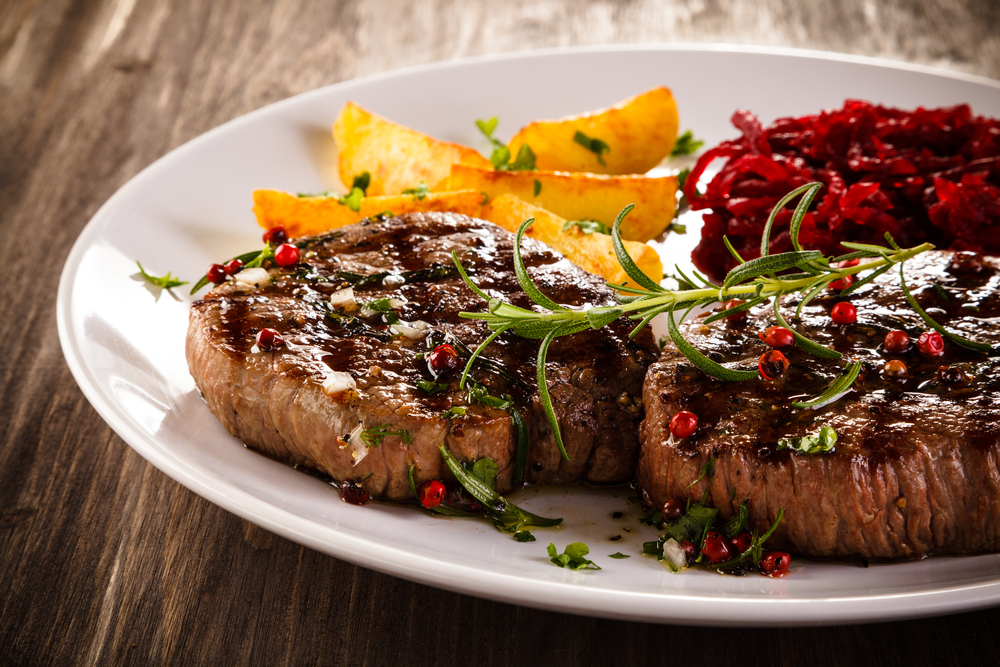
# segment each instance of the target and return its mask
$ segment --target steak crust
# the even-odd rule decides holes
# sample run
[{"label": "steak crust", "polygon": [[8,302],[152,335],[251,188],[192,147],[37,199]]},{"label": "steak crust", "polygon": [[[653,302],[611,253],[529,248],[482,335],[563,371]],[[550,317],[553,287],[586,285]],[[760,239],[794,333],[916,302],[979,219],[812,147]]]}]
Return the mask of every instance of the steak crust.
[{"label": "steak crust", "polygon": [[[788,321],[803,334],[844,354],[842,361],[824,361],[795,349],[786,352],[792,367],[777,380],[726,383],[710,378],[688,362],[670,342],[649,372],[644,387],[645,419],[641,427],[642,450],[637,481],[645,503],[657,508],[669,498],[700,500],[719,508],[722,519],[732,517],[743,502],[748,506],[751,526],[763,532],[784,508],[784,519],[767,546],[819,558],[908,559],[937,554],[968,554],[1000,551],[1000,358],[971,352],[947,341],[944,356],[929,359],[916,349],[916,338],[926,327],[907,304],[899,286],[899,271],[891,271],[849,298],[859,312],[856,325],[834,326],[828,313],[840,297],[829,295],[807,306],[799,323],[790,320],[798,301],[788,298],[782,305]],[[1000,332],[1000,261],[963,258],[935,251],[907,261],[907,284],[923,308],[950,330],[997,347]],[[697,318],[680,325],[686,338],[716,361],[750,369],[767,349],[756,334],[775,323],[770,307],[755,309],[744,324],[717,322],[707,325]],[[791,402],[817,396],[846,365],[857,359],[865,364],[852,393],[821,409],[793,410]],[[817,432],[822,425],[830,425],[838,434],[835,453],[806,455],[777,449],[778,440]],[[669,419],[682,409],[699,416],[698,432],[679,441],[670,436]],[[881,344],[888,329],[905,329],[915,344],[904,354],[888,354]],[[903,360],[910,375],[904,382],[883,377],[882,367],[890,359]],[[959,377],[958,370],[968,376],[954,385],[941,379]],[[712,459],[714,472],[698,478]]]},{"label": "steak crust", "polygon": [[[412,497],[407,472],[413,465],[417,485],[429,479],[452,479],[436,446],[443,444],[461,461],[490,457],[499,465],[498,491],[510,490],[517,439],[509,412],[473,401],[458,385],[461,367],[435,379],[448,387],[432,396],[417,383],[435,381],[424,356],[442,340],[473,349],[490,333],[484,322],[459,318],[460,311],[484,311],[487,305],[460,280],[450,256],[454,250],[476,283],[487,293],[525,308],[533,306],[519,289],[513,269],[513,235],[490,223],[458,215],[429,213],[371,220],[303,240],[301,263],[288,269],[270,268],[271,284],[256,288],[228,281],[192,305],[186,354],[192,375],[212,412],[245,445],[291,465],[334,478],[361,480],[371,496],[394,500]],[[629,340],[629,322],[625,319],[599,331],[586,331],[551,345],[546,367],[552,398],[570,460],[561,460],[538,397],[534,371],[538,342],[503,333],[485,350],[486,363],[477,364],[471,375],[495,396],[511,395],[530,435],[526,480],[541,483],[618,483],[632,479],[638,454],[642,381],[656,349],[650,334]],[[538,286],[557,302],[572,305],[611,305],[615,294],[598,278],[576,267],[548,247],[526,237],[522,245],[525,262]],[[400,321],[427,323],[429,334],[414,339],[392,334],[384,313],[345,306],[330,308],[330,295],[352,284],[357,305],[391,298]],[[255,333],[265,327],[280,331],[286,345],[269,353],[255,348]],[[357,388],[326,393],[322,383],[335,372],[350,375]],[[359,442],[359,426],[410,435],[387,435],[373,447]]]}]

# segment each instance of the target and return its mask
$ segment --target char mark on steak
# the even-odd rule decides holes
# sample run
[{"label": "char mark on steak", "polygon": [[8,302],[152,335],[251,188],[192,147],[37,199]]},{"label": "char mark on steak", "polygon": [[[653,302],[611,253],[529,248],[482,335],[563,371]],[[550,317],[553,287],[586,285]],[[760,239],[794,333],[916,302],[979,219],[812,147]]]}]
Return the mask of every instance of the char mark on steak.
[{"label": "char mark on steak", "polygon": [[[521,293],[513,269],[513,235],[487,222],[457,215],[428,213],[370,220],[304,240],[301,263],[287,269],[270,268],[272,284],[257,288],[230,282],[216,288],[192,306],[187,342],[189,367],[212,412],[230,432],[251,447],[287,463],[341,480],[358,479],[372,496],[395,500],[411,497],[407,470],[414,465],[417,484],[429,479],[452,479],[436,447],[443,443],[461,461],[490,457],[499,465],[498,491],[510,490],[517,439],[509,413],[473,400],[458,385],[462,365],[435,378],[425,357],[438,343],[451,341],[457,349],[473,349],[490,334],[484,322],[459,318],[459,311],[484,311],[487,305],[463,283],[452,265],[453,250],[483,291],[529,309],[532,304]],[[628,339],[629,323],[625,319],[599,331],[586,331],[551,345],[546,366],[553,402],[571,460],[562,461],[538,398],[534,364],[539,343],[505,332],[492,343],[471,376],[494,396],[511,395],[531,434],[526,479],[533,482],[623,483],[633,477],[637,458],[642,382],[656,349],[650,335]],[[556,301],[570,305],[611,305],[615,294],[598,278],[576,267],[543,244],[525,238],[524,258],[536,283]],[[254,347],[254,335],[262,328],[276,328],[287,344],[268,353]],[[362,432],[382,425],[389,435],[363,440]],[[351,286],[354,301],[330,296]]]},{"label": "char mark on steak", "polygon": [[[848,298],[858,309],[857,324],[837,326],[828,313],[840,299],[835,293],[808,304],[800,322],[790,322],[805,335],[844,354],[842,361],[819,360],[798,350],[784,351],[792,363],[789,371],[775,381],[721,382],[704,375],[668,344],[660,360],[650,368],[644,388],[645,419],[641,428],[642,449],[637,478],[645,502],[657,508],[669,498],[705,499],[727,519],[745,502],[755,529],[765,531],[784,507],[784,519],[767,546],[818,558],[905,559],[937,554],[965,554],[1000,551],[1000,358],[971,352],[947,341],[944,356],[929,359],[917,349],[916,338],[926,327],[904,301],[897,272],[890,272]],[[907,283],[924,309],[950,330],[995,346],[1000,342],[1000,262],[932,251],[907,262]],[[746,322],[705,324],[696,318],[683,323],[683,335],[702,351],[723,362],[752,369],[766,348],[756,334],[774,323],[770,307],[756,308]],[[790,402],[818,395],[850,360],[863,360],[864,371],[849,395],[821,409],[793,410]],[[824,424],[833,427],[839,436],[834,453],[806,455],[777,449],[778,440],[817,432]],[[695,435],[678,441],[670,436],[669,420],[680,409],[696,413],[701,423]],[[881,344],[888,330],[905,329],[914,343],[906,353],[889,354]],[[883,365],[894,358],[908,366],[908,378],[898,381],[882,375]],[[694,484],[705,465],[714,458],[714,475]],[[791,298],[781,305],[791,314],[797,303]]]}]

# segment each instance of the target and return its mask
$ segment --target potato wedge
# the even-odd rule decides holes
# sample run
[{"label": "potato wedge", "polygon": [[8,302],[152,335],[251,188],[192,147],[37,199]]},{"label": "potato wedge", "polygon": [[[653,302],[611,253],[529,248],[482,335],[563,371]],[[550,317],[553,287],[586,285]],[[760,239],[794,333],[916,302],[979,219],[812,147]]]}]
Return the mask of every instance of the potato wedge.
[{"label": "potato wedge", "polygon": [[[670,90],[664,87],[659,87],[633,97],[607,109],[551,121],[536,121],[524,127],[514,136],[509,144],[512,154],[516,154],[522,144],[529,144],[536,157],[536,165],[539,170],[583,172],[606,174],[642,174],[653,168],[669,155],[676,140],[679,122],[676,104]],[[595,152],[573,139],[579,131],[587,138],[601,140],[608,148]]]},{"label": "potato wedge", "polygon": [[268,229],[278,225],[284,226],[289,236],[293,238],[317,233],[344,226],[387,211],[399,216],[405,213],[435,211],[459,213],[479,218],[483,197],[477,189],[455,192],[429,193],[421,199],[410,194],[362,197],[359,211],[354,211],[334,197],[300,197],[284,192],[273,190],[255,190],[254,195],[254,212],[261,227]]},{"label": "potato wedge", "polygon": [[[515,233],[526,219],[534,217],[536,221],[525,231],[526,235],[545,243],[582,268],[603,277],[609,282],[617,284],[632,283],[616,259],[610,236],[598,233],[586,234],[576,226],[567,231],[562,231],[566,220],[540,207],[530,204],[511,194],[505,194],[497,197],[483,208],[480,217]],[[663,274],[662,262],[657,252],[645,243],[624,240],[626,248],[639,268],[654,281],[659,282]]]},{"label": "potato wedge", "polygon": [[506,193],[513,194],[525,201],[542,207],[568,220],[594,219],[612,226],[619,212],[630,203],[636,205],[624,221],[621,230],[624,240],[646,241],[660,235],[672,221],[676,204],[676,177],[612,176],[578,173],[539,171],[501,171],[456,164],[452,166],[446,189],[451,191],[473,189],[483,192],[491,199]]},{"label": "potato wedge", "polygon": [[474,150],[461,145],[437,140],[414,130],[387,120],[366,110],[352,102],[347,102],[341,110],[333,126],[333,136],[339,152],[339,171],[341,180],[349,190],[355,176],[365,171],[370,172],[371,180],[366,194],[373,196],[402,193],[406,189],[416,188],[422,180],[431,190],[448,176],[451,165],[457,163],[492,169],[491,163]]}]

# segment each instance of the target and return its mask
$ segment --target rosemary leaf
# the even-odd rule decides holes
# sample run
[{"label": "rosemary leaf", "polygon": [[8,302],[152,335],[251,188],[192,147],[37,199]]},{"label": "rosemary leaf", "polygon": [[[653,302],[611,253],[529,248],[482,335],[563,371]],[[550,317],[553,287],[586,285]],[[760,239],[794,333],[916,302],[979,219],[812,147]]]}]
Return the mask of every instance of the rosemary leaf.
[{"label": "rosemary leaf", "polygon": [[723,284],[723,290],[764,275],[772,274],[796,267],[805,262],[820,258],[823,254],[819,251],[792,251],[790,252],[753,259],[733,268],[727,275]]},{"label": "rosemary leaf", "polygon": [[804,409],[808,408],[817,409],[839,398],[850,390],[854,382],[857,378],[861,369],[861,362],[854,362],[847,366],[843,374],[831,383],[824,392],[814,399],[804,402],[793,402],[792,406],[797,409]]},{"label": "rosemary leaf", "polygon": [[792,334],[797,347],[812,355],[827,359],[838,359],[843,356],[838,352],[811,340],[796,331],[790,327],[783,317],[780,311],[780,296],[777,296],[774,301],[773,308],[776,319],[779,325],[789,330]]},{"label": "rosemary leaf", "polygon": [[692,363],[708,375],[724,381],[740,381],[758,379],[758,371],[743,371],[729,369],[709,359],[683,338],[679,331],[674,318],[674,311],[670,310],[668,314],[668,333],[680,352]]},{"label": "rosemary leaf", "polygon": [[617,259],[624,271],[638,285],[654,292],[665,292],[664,288],[644,274],[635,263],[629,254],[622,241],[620,233],[620,227],[627,214],[634,208],[634,204],[629,204],[619,212],[612,229],[612,238],[614,251]]},{"label": "rosemary leaf", "polygon": [[521,246],[522,237],[528,227],[535,222],[535,218],[531,217],[524,221],[517,232],[514,253],[515,270],[518,282],[525,293],[536,304],[553,311],[567,310],[566,308],[556,303],[543,294],[533,282],[528,273],[523,261]]},{"label": "rosemary leaf", "polygon": [[929,327],[936,331],[949,340],[962,347],[979,352],[989,352],[993,349],[990,345],[971,340],[948,331],[934,320],[926,313],[913,296],[906,285],[904,271],[904,262],[899,263],[901,287],[908,302],[913,309]]}]

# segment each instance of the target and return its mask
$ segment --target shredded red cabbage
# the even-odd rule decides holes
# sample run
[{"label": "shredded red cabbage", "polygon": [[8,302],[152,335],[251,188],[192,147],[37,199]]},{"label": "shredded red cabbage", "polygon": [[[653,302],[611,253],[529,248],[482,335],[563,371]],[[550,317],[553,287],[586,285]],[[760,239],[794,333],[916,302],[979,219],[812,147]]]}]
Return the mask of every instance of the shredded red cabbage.
[{"label": "shredded red cabbage", "polygon": [[[721,240],[724,234],[745,260],[759,256],[761,235],[771,208],[789,191],[813,180],[825,184],[800,227],[801,245],[832,255],[844,253],[840,240],[884,243],[884,232],[890,232],[900,245],[911,246],[928,240],[938,246],[1000,255],[1000,120],[973,116],[968,105],[907,111],[849,99],[841,109],[799,118],[782,118],[766,129],[750,111],[738,110],[731,119],[743,136],[715,147],[700,156],[683,189],[692,210],[706,210],[701,240],[691,256],[697,267],[718,281],[736,264]],[[780,211],[771,234],[770,253],[791,250],[788,228],[792,209]],[[706,168],[718,158],[727,162],[701,195],[696,187]]]}]

